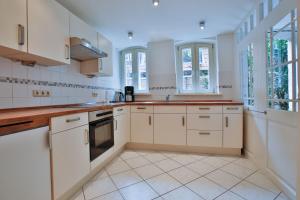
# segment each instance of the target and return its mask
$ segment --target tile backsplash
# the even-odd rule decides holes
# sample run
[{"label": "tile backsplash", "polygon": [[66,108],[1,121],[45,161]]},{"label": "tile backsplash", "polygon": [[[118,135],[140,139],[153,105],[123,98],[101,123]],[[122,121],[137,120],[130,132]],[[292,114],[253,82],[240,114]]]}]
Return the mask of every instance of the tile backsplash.
[{"label": "tile backsplash", "polygon": [[[0,109],[3,108],[26,107],[33,106],[58,105],[67,104],[91,102],[110,100],[113,98],[114,91],[120,89],[118,78],[118,72],[114,72],[114,77],[108,77],[88,78],[80,73],[80,62],[72,61],[70,65],[57,66],[53,67],[38,66],[32,67],[23,66],[18,62],[14,62],[10,60],[0,57]],[[33,90],[45,90],[50,92],[50,97],[33,97]]]}]

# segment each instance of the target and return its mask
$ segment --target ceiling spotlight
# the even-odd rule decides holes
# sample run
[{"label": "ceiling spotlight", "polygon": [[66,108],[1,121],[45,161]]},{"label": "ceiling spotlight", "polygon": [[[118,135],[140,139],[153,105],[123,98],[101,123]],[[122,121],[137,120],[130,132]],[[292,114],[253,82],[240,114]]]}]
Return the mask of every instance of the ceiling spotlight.
[{"label": "ceiling spotlight", "polygon": [[153,4],[156,8],[159,4],[159,0],[153,0]]},{"label": "ceiling spotlight", "polygon": [[128,32],[128,37],[130,40],[133,39],[133,32]]},{"label": "ceiling spotlight", "polygon": [[199,26],[200,24],[200,29],[203,30],[205,29],[205,21],[200,21]]}]

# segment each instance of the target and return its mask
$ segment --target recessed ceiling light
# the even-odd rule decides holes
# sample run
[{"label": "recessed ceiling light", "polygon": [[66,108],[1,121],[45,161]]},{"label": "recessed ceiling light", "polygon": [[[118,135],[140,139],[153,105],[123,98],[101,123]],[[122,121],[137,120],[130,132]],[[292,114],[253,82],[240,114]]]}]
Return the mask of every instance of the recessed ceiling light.
[{"label": "recessed ceiling light", "polygon": [[159,0],[153,0],[153,5],[156,7],[160,6],[159,5]]},{"label": "recessed ceiling light", "polygon": [[200,24],[200,29],[203,30],[205,29],[205,21],[200,21],[199,26]]},{"label": "recessed ceiling light", "polygon": [[128,32],[128,37],[130,40],[133,39],[133,32]]}]

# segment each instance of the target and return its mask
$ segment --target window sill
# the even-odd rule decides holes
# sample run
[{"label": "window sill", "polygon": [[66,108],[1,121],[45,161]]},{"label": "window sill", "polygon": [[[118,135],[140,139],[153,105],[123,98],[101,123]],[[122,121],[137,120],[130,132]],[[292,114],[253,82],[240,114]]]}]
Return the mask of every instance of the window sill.
[{"label": "window sill", "polygon": [[151,96],[152,94],[148,92],[144,92],[146,93],[136,93],[133,95],[140,96]]},{"label": "window sill", "polygon": [[175,96],[221,96],[224,94],[220,93],[176,93]]}]

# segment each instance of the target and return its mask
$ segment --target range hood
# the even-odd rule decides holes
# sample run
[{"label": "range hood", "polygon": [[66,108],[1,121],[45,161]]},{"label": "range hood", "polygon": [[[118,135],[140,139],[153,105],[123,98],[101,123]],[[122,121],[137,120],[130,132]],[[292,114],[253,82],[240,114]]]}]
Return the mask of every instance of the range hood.
[{"label": "range hood", "polygon": [[81,61],[93,60],[94,59],[103,58],[108,56],[108,54],[93,46],[88,40],[79,38],[77,37],[71,37],[70,40],[70,55],[72,59],[82,62]]}]

